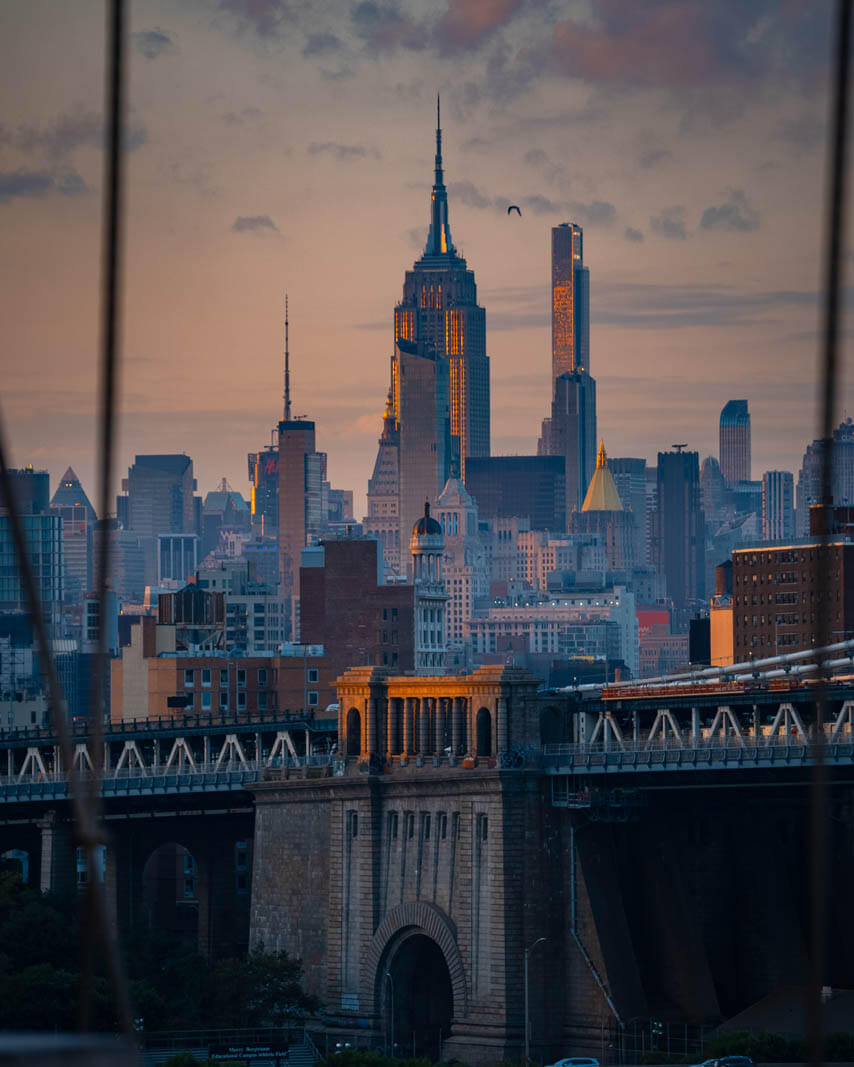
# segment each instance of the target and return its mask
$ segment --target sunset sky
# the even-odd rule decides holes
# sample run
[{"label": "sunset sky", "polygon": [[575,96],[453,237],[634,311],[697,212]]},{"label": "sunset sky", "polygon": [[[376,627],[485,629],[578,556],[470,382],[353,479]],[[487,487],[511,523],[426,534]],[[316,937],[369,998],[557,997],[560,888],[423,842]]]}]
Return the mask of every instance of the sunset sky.
[{"label": "sunset sky", "polygon": [[[293,411],[314,419],[333,485],[354,490],[360,517],[381,423],[392,342],[392,314],[405,274],[426,240],[436,94],[441,91],[451,230],[477,279],[492,366],[493,452],[531,453],[550,401],[549,230],[563,220],[582,224],[591,276],[591,371],[598,381],[599,432],[610,454],[648,457],[678,441],[716,455],[718,414],[727,398],[747,397],[752,414],[754,478],[770,467],[798,470],[805,443],[816,435],[815,396],[831,2],[792,2],[426,0],[131,0],[127,225],[119,474],[138,452],[187,451],[203,493],[224,477],[247,496],[246,453],[266,445],[281,408],[284,292],[290,293]],[[49,468],[54,483],[70,463],[93,498],[102,165],[103,4],[90,0],[5,0],[0,7],[0,336],[2,340],[2,407],[15,463]],[[854,411],[848,380],[839,397],[839,416]]]}]

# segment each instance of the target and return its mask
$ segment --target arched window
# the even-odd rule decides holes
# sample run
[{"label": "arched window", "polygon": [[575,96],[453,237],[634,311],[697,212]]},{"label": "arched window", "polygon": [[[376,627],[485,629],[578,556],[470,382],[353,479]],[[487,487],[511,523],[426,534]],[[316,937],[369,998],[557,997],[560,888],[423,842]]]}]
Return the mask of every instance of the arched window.
[{"label": "arched window", "polygon": [[359,710],[352,706],[347,715],[346,732],[346,754],[349,756],[357,756],[361,754],[361,716]]},{"label": "arched window", "polygon": [[491,715],[488,709],[482,707],[478,711],[476,719],[476,752],[477,756],[492,756],[492,740]]}]

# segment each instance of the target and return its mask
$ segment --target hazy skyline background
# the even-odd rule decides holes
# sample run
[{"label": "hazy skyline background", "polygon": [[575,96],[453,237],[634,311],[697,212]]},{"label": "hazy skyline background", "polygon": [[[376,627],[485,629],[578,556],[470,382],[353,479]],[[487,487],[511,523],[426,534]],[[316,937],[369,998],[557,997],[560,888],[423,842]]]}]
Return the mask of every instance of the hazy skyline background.
[{"label": "hazy skyline background", "polygon": [[[770,467],[797,471],[805,445],[817,434],[815,410],[831,4],[666,2],[478,0],[310,2],[302,0],[132,0],[122,400],[117,472],[122,477],[138,451],[190,453],[202,493],[225,477],[247,496],[246,453],[263,447],[281,413],[284,291],[290,294],[293,412],[314,418],[333,486],[354,489],[359,519],[379,437],[393,336],[392,313],[408,269],[426,241],[437,91],[441,93],[451,230],[478,281],[492,371],[492,452],[531,453],[550,402],[549,228],[564,220],[582,224],[591,276],[591,373],[597,378],[599,434],[610,454],[647,457],[677,441],[716,456],[718,412],[728,398],[747,397],[752,415],[754,478]],[[53,486],[70,463],[93,499],[98,321],[104,18],[102,3],[7,0],[0,10],[0,222],[2,234],[3,411],[14,464],[49,468]],[[854,410],[847,376],[838,403],[840,417]],[[521,204],[522,217],[506,216],[507,203]]]}]

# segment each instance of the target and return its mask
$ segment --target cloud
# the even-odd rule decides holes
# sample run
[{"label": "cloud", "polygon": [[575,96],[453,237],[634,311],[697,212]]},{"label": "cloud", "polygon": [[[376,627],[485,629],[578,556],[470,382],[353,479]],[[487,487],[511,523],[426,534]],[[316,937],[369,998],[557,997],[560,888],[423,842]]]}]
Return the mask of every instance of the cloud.
[{"label": "cloud", "polygon": [[149,30],[140,31],[132,34],[132,41],[137,51],[149,60],[153,60],[166,53],[173,51],[175,47],[175,40],[171,35],[159,28],[154,28]]},{"label": "cloud", "polygon": [[285,0],[220,0],[219,9],[233,16],[241,31],[249,28],[255,31],[258,36],[264,38],[276,37],[289,12]]},{"label": "cloud", "polygon": [[480,209],[487,209],[494,205],[493,199],[468,180],[449,183],[447,188],[449,196],[469,207]]},{"label": "cloud", "polygon": [[8,203],[15,199],[41,199],[53,193],[69,197],[83,195],[89,190],[81,175],[71,171],[55,174],[45,171],[29,171],[20,169],[13,172],[0,172],[0,203]]},{"label": "cloud", "polygon": [[643,232],[630,226],[626,226],[624,232],[624,238],[631,242],[641,242],[644,240],[644,236]]},{"label": "cloud", "polygon": [[272,219],[267,215],[261,215],[257,216],[237,216],[230,229],[234,232],[263,234],[267,232],[279,233],[280,231]]},{"label": "cloud", "polygon": [[673,158],[673,153],[669,150],[651,147],[641,151],[638,158],[638,162],[641,167],[645,169],[651,169],[661,163],[667,162]]},{"label": "cloud", "polygon": [[671,0],[627,5],[624,0],[592,0],[587,17],[562,19],[552,29],[551,56],[553,67],[570,77],[610,85],[676,89],[704,88],[722,83],[752,82],[772,74],[780,81],[801,81],[815,75],[826,62],[827,8],[822,5],[780,5],[772,0],[756,0],[748,6],[735,3],[698,3],[693,0]]},{"label": "cloud", "polygon": [[726,193],[727,199],[723,204],[710,206],[703,212],[700,224],[701,229],[714,229],[732,232],[750,232],[759,228],[759,214],[748,200],[743,190],[739,189],[729,189]]},{"label": "cloud", "polygon": [[[6,144],[26,154],[40,154],[52,159],[63,159],[79,148],[104,149],[104,124],[102,116],[93,112],[82,112],[74,115],[64,114],[42,127],[20,126],[14,131],[0,127],[0,144]],[[126,151],[132,151],[147,143],[148,137],[144,125],[136,121],[125,126],[124,145]]]},{"label": "cloud", "polygon": [[263,117],[264,113],[262,109],[251,105],[243,108],[238,111],[230,111],[224,114],[221,119],[222,123],[227,126],[232,126],[243,125]]},{"label": "cloud", "polygon": [[349,145],[331,141],[321,143],[313,142],[308,146],[307,151],[309,155],[329,154],[339,162],[352,162],[366,158],[381,159],[381,153],[374,147],[362,145]]},{"label": "cloud", "polygon": [[399,47],[416,50],[424,48],[427,43],[427,37],[423,29],[410,16],[402,13],[396,2],[377,2],[377,0],[362,0],[351,9],[351,19],[356,33],[365,43],[368,48],[375,51],[391,51]]},{"label": "cloud", "polygon": [[662,209],[659,215],[650,218],[650,227],[656,233],[665,238],[673,240],[685,240],[687,236],[684,215],[684,208],[680,205]]},{"label": "cloud", "polygon": [[335,34],[325,32],[309,34],[302,50],[302,55],[308,58],[318,56],[324,56],[337,51],[341,48],[341,41]]},{"label": "cloud", "polygon": [[494,196],[467,180],[448,184],[448,195],[451,200],[455,199],[467,206],[481,210],[492,210],[500,214],[505,214],[509,205],[514,204],[520,206],[523,216],[527,212],[537,215],[553,215],[568,216],[590,225],[608,225],[616,218],[616,209],[612,203],[600,200],[593,200],[589,202],[555,200],[539,193],[530,194],[521,197],[502,194]]},{"label": "cloud", "polygon": [[435,38],[441,52],[451,52],[476,49],[517,14],[523,6],[525,0],[450,0],[448,9],[439,21],[435,29]]},{"label": "cloud", "polygon": [[[725,328],[755,324],[773,313],[792,309],[813,310],[817,308],[820,294],[815,290],[765,290],[746,292],[740,286],[679,284],[623,283],[599,281],[591,295],[591,319],[598,324],[626,328],[671,329],[693,327],[716,327]],[[847,287],[845,294],[846,306],[854,308],[854,287]]]},{"label": "cloud", "polygon": [[772,140],[777,140],[789,145],[799,152],[804,152],[814,148],[823,142],[825,137],[825,121],[810,115],[805,115],[798,118],[788,118],[780,120],[771,134]]}]

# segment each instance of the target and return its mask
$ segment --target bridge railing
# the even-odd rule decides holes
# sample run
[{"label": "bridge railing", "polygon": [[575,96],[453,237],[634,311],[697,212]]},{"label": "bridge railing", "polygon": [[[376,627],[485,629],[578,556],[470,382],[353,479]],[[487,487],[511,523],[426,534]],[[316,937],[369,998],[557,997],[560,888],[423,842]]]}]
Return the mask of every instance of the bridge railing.
[{"label": "bridge railing", "polygon": [[[277,757],[272,760],[235,760],[218,764],[213,762],[165,766],[129,766],[107,769],[102,780],[102,792],[106,795],[117,792],[161,790],[236,788],[259,781],[268,776],[300,770],[310,767],[322,768],[330,765],[330,757],[323,755]],[[40,794],[57,795],[66,793],[69,777],[67,773],[47,767],[46,771],[39,770],[23,774],[0,774],[0,800],[7,794],[29,794],[32,798]],[[84,767],[79,776],[85,781],[89,775]]]}]

